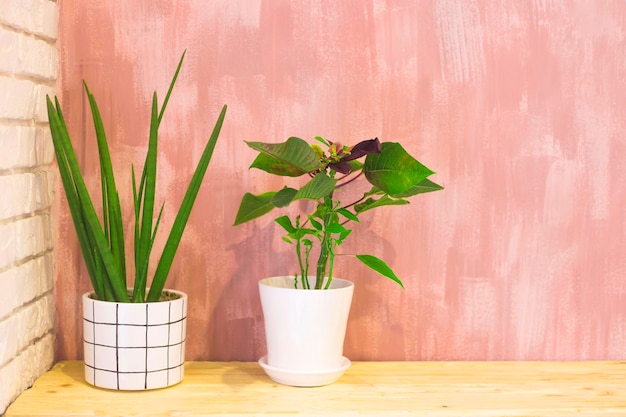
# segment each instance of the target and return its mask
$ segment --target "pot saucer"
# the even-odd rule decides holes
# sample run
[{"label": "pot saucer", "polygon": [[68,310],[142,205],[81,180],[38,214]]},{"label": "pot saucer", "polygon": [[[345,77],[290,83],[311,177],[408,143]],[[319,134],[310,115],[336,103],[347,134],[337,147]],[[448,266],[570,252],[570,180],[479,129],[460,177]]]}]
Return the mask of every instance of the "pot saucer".
[{"label": "pot saucer", "polygon": [[299,387],[311,387],[327,385],[332,383],[339,379],[350,366],[351,364],[350,360],[342,356],[342,363],[340,367],[328,370],[298,371],[274,367],[267,363],[267,356],[263,356],[258,362],[270,378],[274,381],[281,384]]}]

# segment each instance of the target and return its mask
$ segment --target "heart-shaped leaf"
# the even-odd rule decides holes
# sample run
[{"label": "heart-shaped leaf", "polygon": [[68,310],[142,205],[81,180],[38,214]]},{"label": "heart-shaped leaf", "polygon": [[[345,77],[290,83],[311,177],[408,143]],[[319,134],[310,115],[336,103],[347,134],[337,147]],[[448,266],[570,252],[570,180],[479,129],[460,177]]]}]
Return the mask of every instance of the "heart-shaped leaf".
[{"label": "heart-shaped leaf", "polygon": [[276,193],[272,200],[272,204],[276,207],[280,208],[281,207],[285,207],[289,205],[297,193],[297,190],[289,187],[285,187]]},{"label": "heart-shaped leaf", "polygon": [[272,174],[280,176],[298,177],[306,173],[306,172],[286,162],[281,161],[265,153],[260,153],[250,166],[250,168],[257,168]]},{"label": "heart-shaped leaf", "polygon": [[259,217],[269,212],[275,207],[272,203],[272,200],[276,193],[277,192],[270,192],[258,195],[254,195],[250,193],[246,193],[243,197],[238,211],[236,217],[234,225],[238,225]]},{"label": "heart-shaped leaf", "polygon": [[366,177],[371,184],[379,188],[390,195],[396,195],[402,193],[415,186],[434,173],[410,155],[406,151],[399,143],[389,142],[382,143],[381,154],[369,154],[366,158],[363,169]]},{"label": "heart-shaped leaf", "polygon": [[401,193],[393,195],[394,198],[406,198],[415,195],[444,189],[443,187],[433,182],[428,179],[425,179],[419,183],[415,186]]},{"label": "heart-shaped leaf", "polygon": [[254,161],[253,167],[261,169],[274,174],[281,175],[298,176],[303,174],[295,175],[298,171],[302,173],[314,172],[322,168],[323,166],[315,152],[307,142],[297,137],[290,137],[286,142],[278,143],[246,142],[248,146],[270,157],[268,158],[263,157]]},{"label": "heart-shaped leaf", "polygon": [[314,177],[297,192],[293,198],[294,201],[303,199],[314,200],[316,201],[328,196],[334,191],[337,180],[328,176],[324,173],[319,173]]}]

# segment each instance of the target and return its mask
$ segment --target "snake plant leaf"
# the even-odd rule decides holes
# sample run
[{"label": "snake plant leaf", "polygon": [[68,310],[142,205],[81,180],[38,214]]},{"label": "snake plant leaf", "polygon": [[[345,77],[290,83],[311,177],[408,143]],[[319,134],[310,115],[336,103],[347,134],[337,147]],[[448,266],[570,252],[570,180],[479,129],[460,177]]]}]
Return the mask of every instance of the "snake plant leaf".
[{"label": "snake plant leaf", "polygon": [[298,190],[289,187],[285,187],[277,192],[273,198],[272,203],[275,207],[279,208],[288,206],[291,202],[296,194]]},{"label": "snake plant leaf", "polygon": [[406,151],[399,143],[391,142],[384,142],[381,147],[381,153],[377,154],[369,154],[366,158],[363,169],[364,174],[371,184],[381,189],[391,196],[402,193],[415,186],[434,173],[410,155]]},{"label": "snake plant leaf", "polygon": [[369,198],[363,202],[358,204],[353,207],[357,213],[361,213],[375,208],[383,206],[396,205],[402,205],[409,204],[409,201],[401,199],[393,199],[386,195],[384,195],[377,199]]},{"label": "snake plant leaf", "polygon": [[214,128],[202,154],[183,199],[175,219],[171,230],[156,268],[147,299],[148,302],[158,301],[160,297],[166,281],[177,250],[196,198],[205,175],[218,139],[227,109],[227,105],[224,105],[216,122]]},{"label": "snake plant leaf", "polygon": [[305,199],[316,201],[328,196],[334,191],[337,180],[328,176],[323,172],[316,175],[306,184],[300,189],[297,192],[293,198],[293,201]]},{"label": "snake plant leaf", "polygon": [[145,173],[145,186],[143,193],[141,220],[138,248],[136,271],[133,293],[133,302],[143,302],[147,299],[145,295],[147,284],[147,279],[149,260],[152,244],[154,210],[156,183],[158,140],[159,114],[156,92],[154,92],[152,99],[152,106],[149,139],[148,148],[144,167]]},{"label": "snake plant leaf", "polygon": [[86,83],[84,83],[84,87],[90,106],[96,134],[100,162],[103,206],[103,215],[104,231],[110,243],[110,247],[117,265],[122,286],[126,289],[126,270],[124,236],[124,231],[119,196],[116,185],[113,170],[108,144],[102,119],[98,106]]},{"label": "snake plant leaf", "polygon": [[[280,143],[246,142],[249,147],[280,162],[280,165],[275,167],[270,164],[271,160],[264,158],[255,167],[277,175],[284,175],[279,173],[285,169],[283,165],[290,165],[295,169],[305,173],[314,172],[322,168],[323,166],[315,152],[307,142],[297,137],[290,137],[287,141]],[[272,171],[276,168],[277,172]]]},{"label": "snake plant leaf", "polygon": [[360,260],[364,264],[375,271],[384,276],[392,280],[404,288],[404,285],[391,268],[387,264],[386,262],[379,258],[372,255],[359,254],[361,255],[356,255],[356,258]]},{"label": "snake plant leaf", "polygon": [[186,49],[185,49],[179,61],[177,68],[171,81],[158,117],[159,126],[162,119],[170,97],[176,82],[186,54]]},{"label": "snake plant leaf", "polygon": [[[79,241],[80,246],[95,290],[102,292],[96,295],[106,298],[105,283],[97,281],[100,280],[107,281],[104,275],[108,276],[108,281],[116,300],[123,302],[129,302],[128,294],[122,284],[114,257],[110,249],[109,244],[100,223],[79,167],[77,159],[57,99],[55,107],[47,96],[47,109],[53,143],[58,160],[62,181]],[[103,267],[103,271],[96,272],[99,264]],[[104,270],[107,274],[102,274]]]},{"label": "snake plant leaf", "polygon": [[250,167],[260,169],[274,175],[294,177],[298,177],[305,174],[306,172],[291,164],[280,160],[264,153],[260,153],[253,162]]},{"label": "snake plant leaf", "polygon": [[243,197],[235,219],[234,225],[238,225],[249,221],[259,217],[269,212],[275,207],[272,203],[272,200],[276,193],[277,192],[269,192],[258,195],[255,195],[247,192]]},{"label": "snake plant leaf", "polygon": [[52,103],[51,99],[47,96],[47,108],[54,149],[61,180],[63,185],[78,239],[90,280],[98,298],[104,299],[104,285],[101,274],[97,270],[92,248],[87,235],[86,226],[83,217],[78,195],[73,180],[69,165],[68,159],[64,150],[63,142],[69,142],[69,136],[58,101],[56,101],[56,107]]},{"label": "snake plant leaf", "polygon": [[158,130],[177,79],[186,54],[186,49],[180,58],[177,68],[171,81],[160,111],[158,109],[158,104],[156,92],[153,93],[148,150],[143,169],[135,206],[136,213],[135,234],[135,284],[133,292],[133,302],[144,302],[147,282],[148,267],[156,231],[156,225],[153,230],[153,223],[157,159],[158,139]]}]

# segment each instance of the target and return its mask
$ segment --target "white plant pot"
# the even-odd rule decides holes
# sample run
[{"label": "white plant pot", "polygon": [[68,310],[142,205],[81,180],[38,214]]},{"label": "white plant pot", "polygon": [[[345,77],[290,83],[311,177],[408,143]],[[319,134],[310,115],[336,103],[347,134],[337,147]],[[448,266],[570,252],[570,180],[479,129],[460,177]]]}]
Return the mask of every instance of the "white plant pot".
[{"label": "white plant pot", "polygon": [[177,295],[176,299],[151,303],[124,303],[100,301],[89,297],[94,293],[83,294],[83,319],[85,378],[88,383],[97,387],[118,390],[146,390],[167,387],[182,381],[184,373],[187,303],[187,294],[178,291],[166,290],[164,292]]},{"label": "white plant pot", "polygon": [[[354,288],[352,283],[343,279],[333,278],[329,290],[306,290],[294,288],[294,278],[289,276],[282,276],[263,279],[258,283],[265,325],[267,353],[259,362],[271,379],[282,384],[297,386],[315,386],[326,385],[336,381],[350,365],[350,361],[342,355],[347,322]],[[308,277],[313,284],[316,277]]]}]

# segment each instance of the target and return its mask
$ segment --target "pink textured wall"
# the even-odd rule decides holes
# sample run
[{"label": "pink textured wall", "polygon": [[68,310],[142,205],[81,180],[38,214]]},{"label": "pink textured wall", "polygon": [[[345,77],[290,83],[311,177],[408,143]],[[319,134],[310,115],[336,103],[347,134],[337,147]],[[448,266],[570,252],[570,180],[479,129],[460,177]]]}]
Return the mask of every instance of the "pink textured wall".
[{"label": "pink textured wall", "polygon": [[[414,200],[411,205],[371,213],[344,250],[372,253],[387,259],[407,284],[405,292],[350,261],[340,263],[337,274],[357,282],[346,344],[346,355],[354,360],[507,359],[581,359],[626,357],[626,164],[626,85],[626,3],[622,1],[366,0],[359,1],[259,0],[152,0],[92,2],[61,0],[60,42],[61,70],[58,91],[93,189],[97,191],[96,153],[80,80],[85,79],[100,103],[113,148],[118,181],[128,187],[122,198],[130,220],[130,163],[141,165],[147,140],[149,99],[155,87],[162,98],[180,54],[187,47],[187,58],[162,127],[158,188],[166,203],[164,231],[170,226],[185,186],[222,104],[230,105],[222,135],[175,263],[169,285],[190,294],[188,358],[192,360],[255,360],[264,353],[262,318],[256,286],[258,278],[293,272],[295,264],[270,216],[237,228],[231,227],[242,193],[280,187],[280,181],[247,168],[255,154],[244,145],[243,140],[282,141],[292,135],[308,139],[316,135],[349,143],[373,137],[400,142],[438,174],[432,178],[447,189]],[[89,288],[59,183],[56,201],[56,275],[58,358],[81,358],[79,296]]]}]

